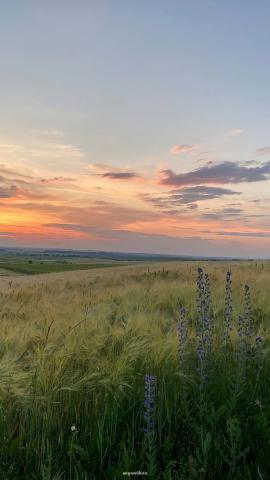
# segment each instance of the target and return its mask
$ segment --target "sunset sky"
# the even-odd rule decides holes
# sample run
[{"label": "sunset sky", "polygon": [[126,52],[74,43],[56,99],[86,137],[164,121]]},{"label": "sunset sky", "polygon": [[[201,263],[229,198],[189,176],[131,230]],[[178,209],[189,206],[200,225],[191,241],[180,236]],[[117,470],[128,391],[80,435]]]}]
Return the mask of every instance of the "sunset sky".
[{"label": "sunset sky", "polygon": [[0,97],[0,246],[48,247],[216,256],[270,257],[270,65],[269,58],[270,30],[270,1],[230,0],[225,1],[203,0],[95,0],[48,0],[44,2],[15,0],[11,2],[0,2],[0,52],[1,56]]}]

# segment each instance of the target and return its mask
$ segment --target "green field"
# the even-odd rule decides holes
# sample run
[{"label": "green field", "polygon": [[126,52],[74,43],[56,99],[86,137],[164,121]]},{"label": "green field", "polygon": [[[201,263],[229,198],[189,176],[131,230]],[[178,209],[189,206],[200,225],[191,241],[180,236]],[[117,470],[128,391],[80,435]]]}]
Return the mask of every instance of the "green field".
[{"label": "green field", "polygon": [[[52,274],[43,281],[17,276],[6,284],[3,276],[0,286],[0,480],[30,479],[55,480],[111,480],[125,478],[124,472],[147,472],[147,478],[154,480],[184,480],[189,479],[212,480],[268,480],[270,469],[270,352],[269,348],[270,290],[270,262],[201,262],[178,263],[130,266],[126,268],[67,272],[59,280]],[[226,290],[226,272],[232,271],[232,292],[228,281]],[[204,269],[198,282],[198,266]]]},{"label": "green field", "polygon": [[[53,261],[35,261],[4,261],[0,262],[0,269],[2,269],[9,272],[13,272],[21,274],[26,274],[30,275],[35,274],[57,272],[61,272],[77,270],[84,270],[96,268],[104,268],[116,266],[116,263],[106,263],[102,262],[90,263],[82,263],[84,262],[77,263],[73,262]],[[120,267],[123,264],[119,263]]]}]

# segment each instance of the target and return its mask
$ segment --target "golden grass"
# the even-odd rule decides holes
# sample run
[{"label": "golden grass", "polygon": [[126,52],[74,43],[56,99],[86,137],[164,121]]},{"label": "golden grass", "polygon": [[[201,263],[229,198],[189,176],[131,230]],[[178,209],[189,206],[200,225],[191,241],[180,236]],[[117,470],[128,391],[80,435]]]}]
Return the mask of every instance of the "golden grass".
[{"label": "golden grass", "polygon": [[[80,378],[80,363],[89,363],[92,357],[99,361],[105,375],[108,367],[111,381],[121,373],[121,367],[125,370],[147,344],[148,354],[146,359],[161,363],[166,356],[177,355],[177,343],[175,331],[178,304],[182,304],[195,315],[195,287],[197,262],[176,263],[142,265],[115,268],[101,272],[85,271],[38,275],[34,277],[14,277],[2,278],[0,282],[0,306],[1,328],[0,337],[1,369],[14,371],[12,384],[16,384],[14,378],[18,378],[18,396],[22,390],[20,384],[27,381],[26,368],[32,368],[37,363],[43,379],[42,391],[71,386],[69,379],[64,373],[67,366],[72,362],[78,364],[77,385],[84,382],[84,377]],[[233,263],[207,262],[206,268],[210,276],[213,290],[215,312],[222,312],[224,299],[224,281],[226,269],[231,268],[233,272],[234,296],[237,310],[241,307],[240,292],[245,282],[252,286],[254,307],[260,317],[258,321],[263,329],[268,327],[270,308],[269,296],[270,286],[270,262],[249,262]],[[7,383],[4,375],[0,375],[0,389],[5,391]],[[106,355],[101,354],[106,350]]]}]

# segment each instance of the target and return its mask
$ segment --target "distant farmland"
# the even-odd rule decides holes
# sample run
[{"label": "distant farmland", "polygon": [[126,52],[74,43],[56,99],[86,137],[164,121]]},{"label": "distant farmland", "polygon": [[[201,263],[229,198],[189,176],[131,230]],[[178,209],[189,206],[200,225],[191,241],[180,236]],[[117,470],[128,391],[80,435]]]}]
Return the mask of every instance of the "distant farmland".
[{"label": "distant farmland", "polygon": [[83,262],[58,261],[48,260],[43,261],[31,260],[11,260],[7,261],[0,261],[0,268],[2,271],[2,275],[6,273],[11,272],[19,274],[25,274],[30,275],[43,273],[60,272],[79,270],[84,270],[101,268],[105,268],[124,265],[122,263],[114,262],[115,263],[93,262],[89,263]]}]

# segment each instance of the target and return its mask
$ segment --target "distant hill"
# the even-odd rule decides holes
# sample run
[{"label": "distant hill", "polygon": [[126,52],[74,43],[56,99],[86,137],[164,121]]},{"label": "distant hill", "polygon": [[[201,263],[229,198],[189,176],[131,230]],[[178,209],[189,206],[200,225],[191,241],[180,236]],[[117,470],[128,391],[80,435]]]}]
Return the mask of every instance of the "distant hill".
[{"label": "distant hill", "polygon": [[237,258],[219,257],[189,256],[185,255],[148,254],[144,253],[120,252],[112,252],[92,250],[58,249],[28,248],[4,247],[0,247],[0,256],[9,256],[13,255],[20,256],[40,256],[55,258],[55,257],[76,258],[90,258],[120,261],[156,262],[163,261],[193,261],[204,260],[221,261],[230,259],[241,260]]}]

